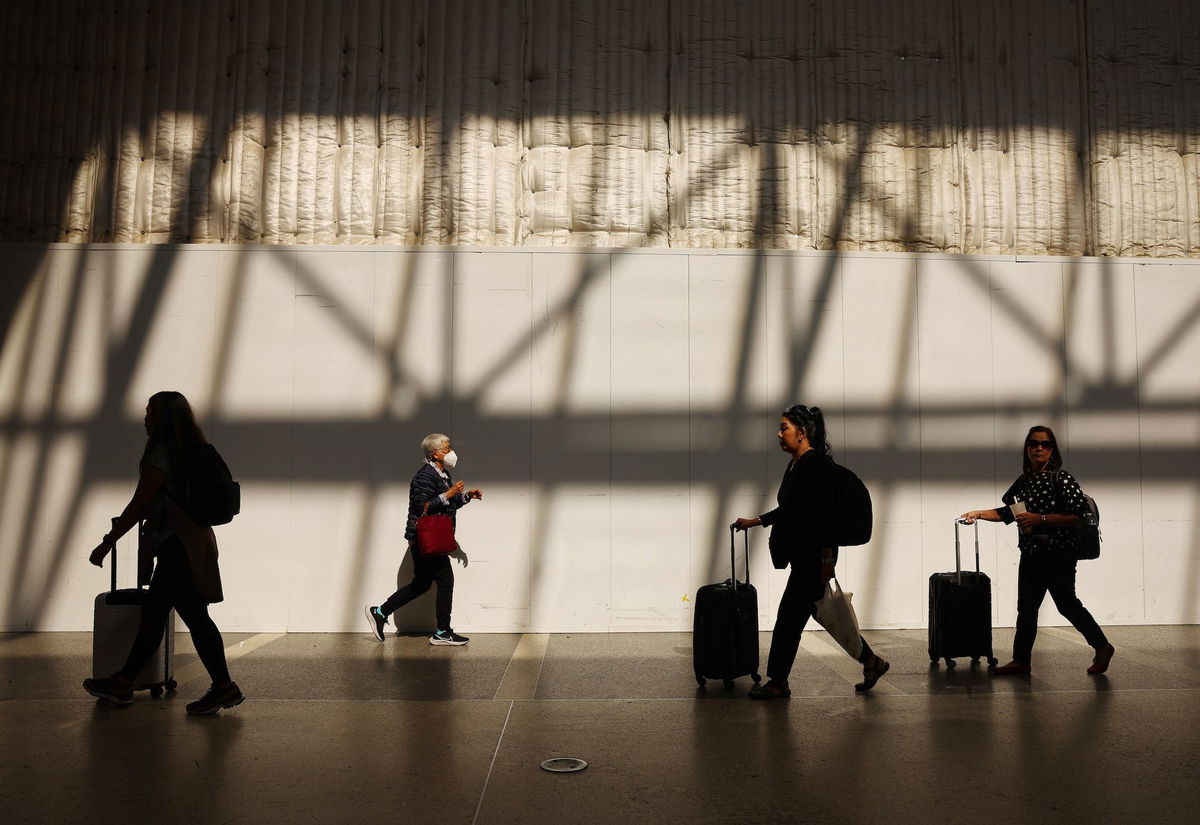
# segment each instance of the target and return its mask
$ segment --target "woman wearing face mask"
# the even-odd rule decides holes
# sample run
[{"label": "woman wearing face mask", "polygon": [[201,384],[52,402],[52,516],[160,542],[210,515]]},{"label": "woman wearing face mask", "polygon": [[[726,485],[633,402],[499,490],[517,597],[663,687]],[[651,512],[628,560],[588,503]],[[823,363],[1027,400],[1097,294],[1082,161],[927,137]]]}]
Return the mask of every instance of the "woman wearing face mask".
[{"label": "woman wearing face mask", "polygon": [[[447,514],[454,520],[457,510],[473,499],[482,499],[482,492],[477,489],[465,491],[463,482],[453,482],[449,473],[456,465],[457,459],[448,436],[436,432],[425,437],[421,444],[425,460],[410,482],[408,514],[405,536],[414,564],[414,575],[411,583],[392,594],[381,606],[367,606],[366,613],[372,633],[380,641],[384,640],[384,630],[389,615],[409,602],[428,591],[433,583],[437,584],[436,609],[437,628],[428,641],[433,645],[464,645],[470,640],[454,632],[451,626],[451,617],[454,577],[449,555],[426,556],[421,554],[417,545],[416,520],[423,515]],[[457,549],[454,554],[465,567],[465,556]]]},{"label": "woman wearing face mask", "polygon": [[[1094,675],[1106,672],[1114,652],[1103,631],[1076,595],[1076,565],[1080,534],[1076,527],[1088,509],[1078,482],[1068,473],[1060,469],[1063,463],[1054,434],[1049,427],[1035,426],[1028,431],[1023,450],[1023,472],[1001,498],[1005,506],[989,510],[972,510],[959,517],[968,525],[978,519],[1009,524],[1015,521],[1020,529],[1017,619],[1012,662],[992,669],[996,675],[1020,675],[1031,673],[1031,656],[1037,629],[1038,610],[1048,590],[1061,614],[1080,632],[1095,650],[1094,660],[1086,672]],[[1019,501],[1023,506],[1014,514],[1013,508]]]},{"label": "woman wearing face mask", "polygon": [[[834,470],[822,412],[819,408],[794,405],[783,412],[777,435],[781,450],[792,456],[777,494],[778,507],[757,518],[739,518],[734,523],[734,529],[743,530],[759,525],[772,527],[770,550],[775,567],[781,569],[791,564],[791,571],[778,610],[767,666],[768,683],[753,686],[749,694],[752,699],[767,700],[790,696],[788,678],[796,657],[802,632],[835,572],[838,548],[828,536],[829,527],[828,514],[834,510]],[[863,664],[863,681],[854,686],[860,692],[870,690],[891,666],[874,652],[863,638],[862,651],[857,660]]]}]

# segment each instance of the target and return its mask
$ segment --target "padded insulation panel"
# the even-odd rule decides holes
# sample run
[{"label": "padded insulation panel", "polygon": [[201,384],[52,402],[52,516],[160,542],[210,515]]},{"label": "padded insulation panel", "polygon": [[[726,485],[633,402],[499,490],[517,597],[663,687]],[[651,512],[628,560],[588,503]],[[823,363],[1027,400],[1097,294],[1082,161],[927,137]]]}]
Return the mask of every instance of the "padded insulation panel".
[{"label": "padded insulation panel", "polygon": [[1192,2],[1135,3],[1130,0],[992,0],[984,2],[861,0],[679,0],[670,4],[601,0],[354,1],[10,0],[0,7],[0,240],[211,243],[738,247],[1079,255],[1188,256],[1200,254],[1200,110],[1188,95],[1200,82],[1200,13]]}]

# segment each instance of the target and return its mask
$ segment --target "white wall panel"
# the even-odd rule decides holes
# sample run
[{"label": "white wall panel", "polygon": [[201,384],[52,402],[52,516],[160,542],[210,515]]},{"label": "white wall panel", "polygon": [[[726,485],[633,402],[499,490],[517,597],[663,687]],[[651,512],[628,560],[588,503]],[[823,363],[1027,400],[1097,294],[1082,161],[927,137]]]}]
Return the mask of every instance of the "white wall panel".
[{"label": "white wall panel", "polygon": [[1188,267],[1148,267],[1134,266],[1139,371],[1140,437],[1142,464],[1143,538],[1146,555],[1144,561],[1147,621],[1178,613],[1195,621],[1200,612],[1200,524],[1195,513],[1200,497],[1195,461],[1181,461],[1181,451],[1194,451],[1200,443],[1200,423],[1196,419],[1196,364],[1200,362],[1200,284]]},{"label": "white wall panel", "polygon": [[[0,628],[80,629],[89,626],[91,599],[108,581],[85,557],[133,490],[146,396],[167,386],[184,390],[243,485],[243,513],[219,531],[227,598],[213,613],[226,630],[360,630],[362,605],[380,602],[411,575],[403,534],[408,486],[425,433],[447,431],[463,459],[454,474],[486,494],[462,512],[459,534],[470,564],[456,569],[455,624],[467,632],[673,630],[689,628],[695,587],[728,576],[728,522],[770,509],[784,462],[773,437],[780,410],[798,400],[825,408],[836,455],[864,477],[876,498],[876,534],[869,546],[844,549],[839,571],[867,627],[923,627],[927,575],[952,566],[954,515],[994,504],[1020,469],[1020,440],[1033,422],[1056,426],[1071,468],[1101,504],[1105,541],[1102,559],[1080,565],[1079,593],[1105,624],[1196,621],[1199,417],[1194,365],[1198,357],[1196,264],[825,253],[446,250],[61,246],[4,256],[0,402]],[[1014,620],[1017,555],[1012,527],[982,525],[983,569],[994,577],[997,623]],[[752,557],[763,626],[770,626],[787,573],[771,570],[765,534],[752,534]],[[397,627],[422,632],[432,620],[432,595],[396,614]],[[132,538],[121,545],[132,578]],[[1048,601],[1042,623],[1062,622]]]},{"label": "white wall panel", "polygon": [[[924,575],[953,569],[954,518],[966,510],[993,506],[1008,482],[997,488],[998,478],[1015,477],[1021,470],[989,462],[997,437],[993,402],[995,362],[990,281],[987,269],[977,257],[960,261],[948,259],[917,260],[920,413],[920,454],[922,545],[921,568]],[[1007,572],[993,552],[987,552],[981,563],[993,570],[998,594],[1012,582],[1015,588],[1015,567]],[[992,605],[1008,621],[1016,610],[999,594]],[[963,565],[974,567],[973,548],[964,548]]]},{"label": "white wall panel", "polygon": [[292,542],[290,562],[292,592],[305,594],[329,587],[339,597],[323,599],[292,615],[288,624],[302,630],[354,626],[362,613],[356,586],[363,572],[373,497],[367,494],[376,452],[367,423],[376,405],[373,317],[376,255],[370,251],[349,250],[347,255],[309,249],[295,257],[296,274],[292,313],[294,328],[290,468],[292,479],[292,533],[304,539]]},{"label": "white wall panel", "polygon": [[455,471],[456,479],[484,491],[484,500],[471,503],[459,513],[458,538],[472,561],[456,585],[456,598],[467,610],[456,611],[460,625],[490,631],[529,624],[536,555],[541,549],[533,544],[532,411],[532,257],[527,254],[492,256],[480,253],[457,253],[454,260],[453,315],[446,319],[452,326],[451,416],[440,431],[452,436],[465,461]]},{"label": "white wall panel", "polygon": [[843,550],[838,567],[839,578],[854,595],[860,620],[870,626],[919,626],[925,621],[921,598],[928,588],[924,576],[902,549],[921,547],[921,489],[910,481],[919,476],[920,446],[920,397],[917,313],[917,261],[910,257],[886,258],[851,256],[842,260],[841,295],[844,319],[845,359],[845,436],[837,451],[838,458],[871,481],[875,518],[872,541],[867,546]]},{"label": "white wall panel", "polygon": [[583,631],[608,629],[610,609],[613,522],[611,468],[612,309],[610,256],[606,253],[533,257],[532,370],[531,490],[532,548],[530,604],[532,628]]},{"label": "white wall panel", "polygon": [[[704,551],[691,545],[690,461],[688,324],[689,278],[687,257],[672,255],[616,255],[612,262],[612,504],[611,629],[643,630],[679,621],[669,611],[681,609],[680,594],[687,592],[690,566],[704,563]],[[700,558],[691,557],[699,549]]]},{"label": "white wall panel", "polygon": [[1138,407],[1128,402],[1137,397],[1138,355],[1136,300],[1133,265],[1100,261],[1063,264],[1065,286],[1067,423],[1064,433],[1070,448],[1064,451],[1068,467],[1092,497],[1102,504],[1104,565],[1080,565],[1079,591],[1085,602],[1097,605],[1099,621],[1136,622],[1145,619],[1142,484],[1132,487],[1126,479],[1142,479],[1141,442]]}]

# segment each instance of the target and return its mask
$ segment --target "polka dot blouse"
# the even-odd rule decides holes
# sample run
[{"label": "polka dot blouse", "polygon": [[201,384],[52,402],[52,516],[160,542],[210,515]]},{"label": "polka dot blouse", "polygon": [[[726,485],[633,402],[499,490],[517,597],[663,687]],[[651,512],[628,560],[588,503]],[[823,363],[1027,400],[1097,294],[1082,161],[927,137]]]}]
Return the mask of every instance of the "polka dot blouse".
[{"label": "polka dot blouse", "polygon": [[[1002,497],[1003,504],[1010,505],[1019,500],[1024,502],[1027,512],[1038,514],[1059,514],[1083,516],[1089,512],[1082,490],[1076,479],[1068,471],[1055,471],[1026,473],[1016,479]],[[1077,551],[1080,540],[1080,531],[1072,527],[1054,527],[1047,525],[1036,525],[1031,534],[1022,534],[1019,538],[1019,547],[1024,551],[1046,547],[1071,552]],[[1010,507],[999,508],[999,513],[1007,525],[1015,520]]]}]

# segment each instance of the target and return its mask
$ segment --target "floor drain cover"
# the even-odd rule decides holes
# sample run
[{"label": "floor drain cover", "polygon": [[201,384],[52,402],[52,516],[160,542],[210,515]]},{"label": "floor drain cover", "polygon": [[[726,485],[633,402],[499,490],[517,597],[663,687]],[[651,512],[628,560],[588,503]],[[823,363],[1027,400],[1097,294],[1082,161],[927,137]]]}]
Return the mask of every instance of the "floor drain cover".
[{"label": "floor drain cover", "polygon": [[557,772],[561,773],[581,771],[587,767],[587,762],[581,759],[565,757],[547,759],[540,763],[541,768],[550,772]]}]

